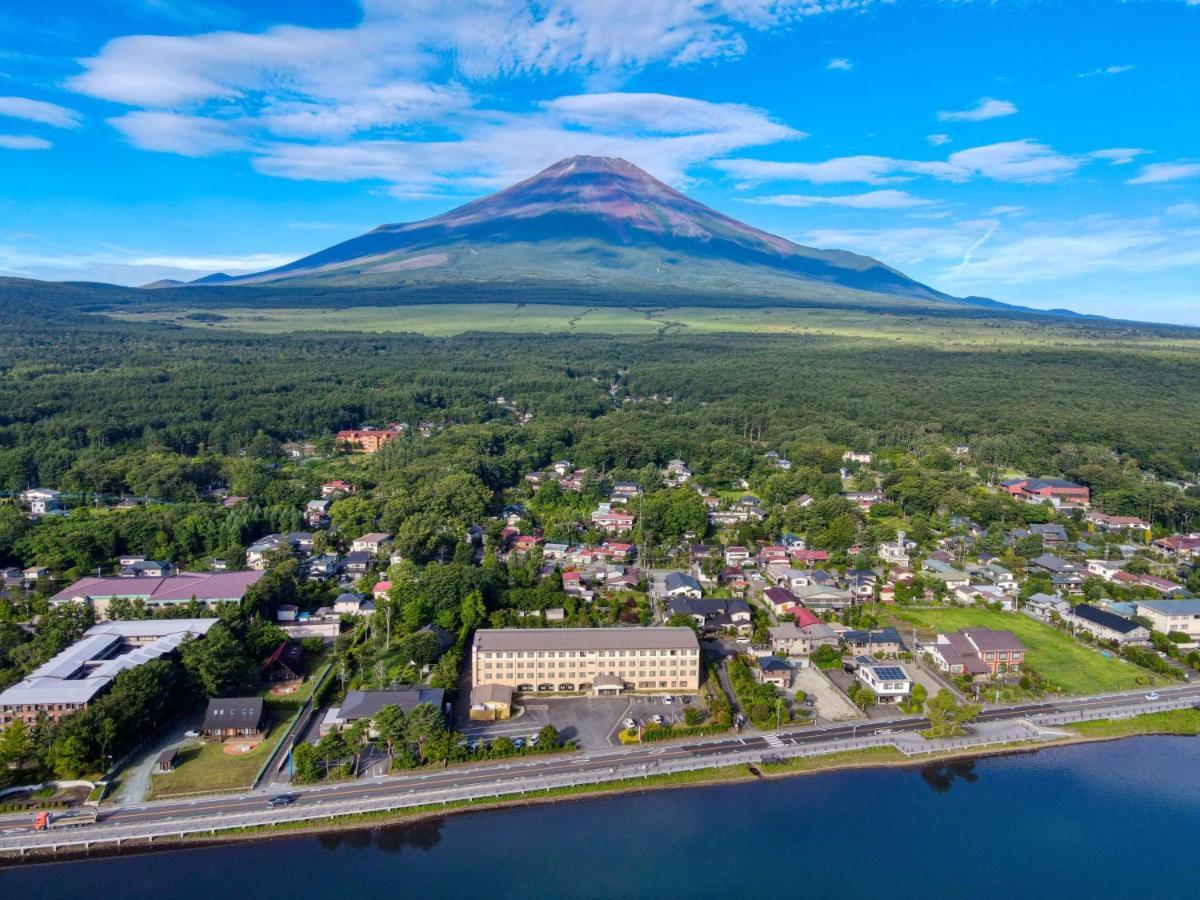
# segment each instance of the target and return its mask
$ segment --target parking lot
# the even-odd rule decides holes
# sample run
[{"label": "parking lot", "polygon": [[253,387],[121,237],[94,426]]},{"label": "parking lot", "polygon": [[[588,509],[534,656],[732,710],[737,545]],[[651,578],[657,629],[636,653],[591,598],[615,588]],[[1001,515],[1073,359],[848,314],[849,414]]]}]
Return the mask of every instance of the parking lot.
[{"label": "parking lot", "polygon": [[502,735],[514,739],[520,737],[531,738],[546,724],[553,724],[564,740],[576,740],[582,749],[595,749],[609,746],[609,735],[624,716],[628,703],[628,698],[608,698],[574,697],[557,698],[533,696],[517,701],[521,712],[512,718],[491,723],[464,721],[456,723],[457,729],[470,740],[493,739]]},{"label": "parking lot", "polygon": [[620,718],[612,732],[611,743],[620,744],[616,736],[621,729],[625,718],[631,718],[639,725],[653,723],[655,715],[661,717],[663,724],[683,724],[685,710],[692,706],[703,708],[698,699],[691,695],[673,695],[667,703],[667,695],[632,695],[627,698],[628,710]]}]

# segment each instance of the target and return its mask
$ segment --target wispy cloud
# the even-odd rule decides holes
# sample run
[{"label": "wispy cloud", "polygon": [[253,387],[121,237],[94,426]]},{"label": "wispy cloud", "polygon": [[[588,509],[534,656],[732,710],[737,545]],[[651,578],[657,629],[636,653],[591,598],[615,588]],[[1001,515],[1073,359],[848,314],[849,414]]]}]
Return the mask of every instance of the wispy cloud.
[{"label": "wispy cloud", "polygon": [[915,196],[903,191],[892,189],[884,189],[859,194],[839,195],[813,195],[783,194],[744,198],[748,203],[794,207],[832,206],[868,210],[889,210],[906,209],[933,205],[936,201]]},{"label": "wispy cloud", "polygon": [[1135,65],[1111,65],[1102,67],[1087,72],[1079,73],[1077,78],[1086,78],[1107,75],[1114,75],[1126,73],[1135,69]]},{"label": "wispy cloud", "polygon": [[966,109],[954,111],[940,111],[937,115],[938,121],[949,122],[978,122],[1015,114],[1019,111],[1011,101],[982,97],[974,105]]},{"label": "wispy cloud", "polygon": [[110,124],[124,135],[134,146],[147,150],[166,152],[193,157],[201,157],[245,148],[249,142],[239,131],[237,123],[169,112],[137,111],[108,120]]},{"label": "wispy cloud", "polygon": [[822,229],[803,234],[802,241],[820,246],[836,246],[875,256],[898,266],[924,266],[930,273],[929,278],[945,289],[986,292],[990,286],[1005,284],[1057,283],[1084,276],[1108,273],[1133,274],[1185,270],[1200,264],[1200,228],[1182,228],[1157,217],[1134,220],[1099,217],[1082,220],[1029,222],[1018,226],[992,218],[956,222],[941,226],[872,229]]},{"label": "wispy cloud", "polygon": [[97,278],[122,284],[139,284],[165,277],[188,279],[219,271],[234,274],[255,272],[285,264],[304,254],[253,254],[185,255],[149,252],[127,248],[107,247],[81,252],[74,250],[67,252],[42,251],[0,242],[0,273],[22,277],[61,279]]},{"label": "wispy cloud", "polygon": [[49,149],[53,146],[51,142],[39,137],[26,135],[0,135],[0,148],[12,150],[44,150]]},{"label": "wispy cloud", "polygon": [[80,123],[80,116],[78,112],[56,104],[15,96],[0,96],[0,117],[14,118],[47,125],[58,128],[77,128]]},{"label": "wispy cloud", "polygon": [[1145,165],[1136,177],[1129,179],[1127,183],[1132,185],[1166,183],[1200,177],[1200,162],[1174,162],[1170,163],[1157,163]]},{"label": "wispy cloud", "polygon": [[868,155],[835,158],[819,162],[783,162],[748,159],[731,159],[718,161],[715,166],[749,184],[793,180],[819,184],[842,183],[886,184],[923,176],[954,182],[963,182],[979,177],[996,181],[1022,183],[1048,183],[1067,177],[1093,159],[1124,160],[1141,151],[1125,148],[1075,155],[1061,153],[1031,138],[970,148],[952,153],[944,160],[921,161]]},{"label": "wispy cloud", "polygon": [[846,58],[840,57],[831,58],[826,67],[828,70],[841,71],[851,71],[854,67],[852,61]]},{"label": "wispy cloud", "polygon": [[952,140],[951,136],[943,133],[927,135],[926,141],[933,146],[941,146],[951,142]]}]

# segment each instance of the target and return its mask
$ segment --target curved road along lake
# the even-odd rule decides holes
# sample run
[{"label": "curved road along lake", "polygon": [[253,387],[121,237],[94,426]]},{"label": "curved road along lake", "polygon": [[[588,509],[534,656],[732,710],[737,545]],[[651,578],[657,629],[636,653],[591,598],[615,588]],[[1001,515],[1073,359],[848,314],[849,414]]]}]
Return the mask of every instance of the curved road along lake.
[{"label": "curved road along lake", "polygon": [[1200,833],[1200,738],[1149,737],[918,768],[845,771],[748,784],[665,791],[453,816],[411,825],[0,869],[0,893],[7,897],[100,896],[108,898],[317,897],[665,897],[820,896],[895,898],[1046,897],[1197,896],[1196,851]]}]

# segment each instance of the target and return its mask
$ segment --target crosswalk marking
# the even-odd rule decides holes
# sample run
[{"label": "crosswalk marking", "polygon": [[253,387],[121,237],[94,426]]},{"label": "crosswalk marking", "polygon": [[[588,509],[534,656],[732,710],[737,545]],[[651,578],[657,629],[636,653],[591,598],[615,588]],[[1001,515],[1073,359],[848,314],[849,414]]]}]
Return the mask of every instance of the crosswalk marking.
[{"label": "crosswalk marking", "polygon": [[771,748],[781,748],[785,746],[781,738],[776,733],[768,733],[763,736],[765,741]]}]

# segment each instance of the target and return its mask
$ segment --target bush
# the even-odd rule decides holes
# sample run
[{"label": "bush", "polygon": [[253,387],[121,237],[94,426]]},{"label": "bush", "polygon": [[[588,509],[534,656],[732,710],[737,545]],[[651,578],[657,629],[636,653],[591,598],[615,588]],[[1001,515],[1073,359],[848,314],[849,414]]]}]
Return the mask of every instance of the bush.
[{"label": "bush", "polygon": [[699,725],[704,721],[705,715],[701,710],[695,707],[689,707],[684,714],[684,721],[687,726],[695,726]]}]

